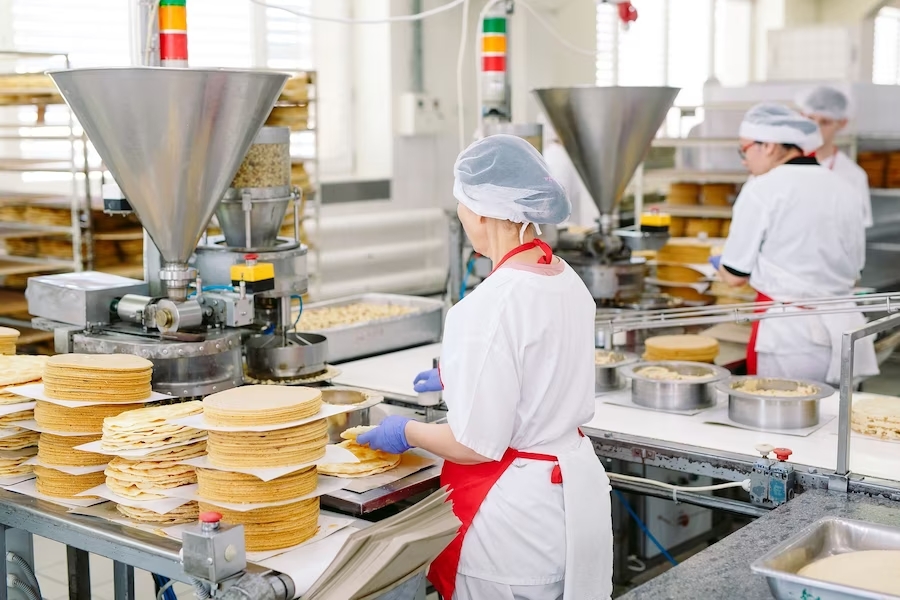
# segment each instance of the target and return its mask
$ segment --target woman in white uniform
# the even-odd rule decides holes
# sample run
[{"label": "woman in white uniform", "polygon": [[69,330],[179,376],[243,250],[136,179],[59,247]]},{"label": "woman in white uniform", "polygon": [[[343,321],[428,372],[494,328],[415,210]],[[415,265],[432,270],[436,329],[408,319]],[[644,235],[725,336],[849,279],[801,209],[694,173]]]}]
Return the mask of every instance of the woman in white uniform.
[{"label": "woman in white uniform", "polygon": [[540,154],[528,142],[512,136],[498,135],[480,140],[461,153],[455,165],[454,195],[459,200],[458,215],[475,250],[493,260],[494,269],[488,278],[447,313],[439,368],[417,376],[416,391],[442,390],[448,409],[448,424],[426,424],[393,415],[358,439],[373,448],[397,453],[418,446],[445,458],[441,483],[450,486],[454,512],[463,523],[459,534],[431,567],[429,579],[445,600],[606,600],[612,593],[612,536],[609,480],[591,445],[578,429],[594,415],[594,301],[578,275],[535,236],[539,224],[559,224],[568,218],[571,208],[563,188],[552,178]]},{"label": "woman in white uniform", "polygon": [[[801,301],[805,299],[851,295],[865,261],[865,232],[858,204],[845,201],[853,192],[848,182],[806,155],[822,145],[818,125],[798,113],[778,104],[760,104],[748,111],[740,127],[740,151],[746,167],[755,177],[744,185],[735,203],[732,224],[720,261],[719,276],[730,285],[741,286],[748,282],[758,292],[757,301]],[[840,348],[842,333],[865,325],[862,313],[820,314],[799,305],[792,309],[808,315],[764,319],[755,323],[747,355],[748,373],[766,376],[799,378],[836,383],[840,375]],[[855,371],[857,378],[878,374],[872,339],[857,341]]]},{"label": "woman in white uniform", "polygon": [[863,212],[863,221],[866,228],[872,227],[873,223],[870,192],[866,172],[848,156],[837,148],[834,139],[847,126],[849,101],[844,93],[832,87],[821,86],[812,90],[801,98],[798,103],[803,114],[818,124],[824,142],[815,152],[815,157],[820,164],[845,179],[857,193],[857,199]]}]

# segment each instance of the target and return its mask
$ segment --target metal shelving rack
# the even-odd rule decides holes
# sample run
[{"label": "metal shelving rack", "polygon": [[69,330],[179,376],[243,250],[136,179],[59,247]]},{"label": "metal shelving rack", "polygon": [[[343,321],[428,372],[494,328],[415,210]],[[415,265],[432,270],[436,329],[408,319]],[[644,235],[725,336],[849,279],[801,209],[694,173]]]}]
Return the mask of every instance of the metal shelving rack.
[{"label": "metal shelving rack", "polygon": [[[90,167],[87,161],[87,138],[79,131],[74,117],[48,78],[48,87],[0,88],[0,108],[15,108],[34,105],[37,115],[34,123],[0,123],[0,141],[69,142],[70,154],[68,160],[26,159],[19,157],[0,157],[0,172],[12,173],[37,172],[71,174],[72,186],[70,200],[71,224],[67,226],[23,222],[0,222],[0,239],[20,237],[26,234],[70,235],[72,240],[72,261],[37,257],[0,255],[0,276],[16,275],[65,270],[79,271],[91,267],[93,247],[90,202]],[[68,116],[65,135],[53,135],[40,133],[42,129],[51,127],[45,121],[46,108],[51,105],[65,106]],[[9,51],[0,50],[0,58],[20,59],[62,59],[66,68],[71,67],[68,54]],[[35,203],[48,197],[22,193],[12,193],[17,200],[27,198]],[[40,75],[39,73],[6,73],[12,82],[16,76]],[[20,130],[38,131],[35,135],[23,135]],[[78,164],[79,144],[84,163]],[[79,175],[83,175],[83,185],[79,180]],[[0,191],[0,206],[4,202]]]}]

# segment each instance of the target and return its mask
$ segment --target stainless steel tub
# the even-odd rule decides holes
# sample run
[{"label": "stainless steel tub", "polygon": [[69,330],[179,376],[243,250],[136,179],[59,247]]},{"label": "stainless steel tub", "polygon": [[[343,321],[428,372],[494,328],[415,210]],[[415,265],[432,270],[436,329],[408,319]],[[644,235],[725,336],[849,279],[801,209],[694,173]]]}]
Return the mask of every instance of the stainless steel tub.
[{"label": "stainless steel tub", "polygon": [[326,367],[326,359],[328,351],[328,342],[324,336],[310,333],[288,333],[286,337],[288,345],[283,345],[284,339],[279,335],[257,335],[249,338],[245,343],[248,373],[252,378],[260,380],[289,379],[307,376],[324,371]]},{"label": "stainless steel tub", "polygon": [[[732,378],[719,384],[718,389],[728,395],[729,407],[729,418],[737,423],[760,429],[769,429],[780,430],[813,427],[819,423],[819,403],[821,399],[830,396],[834,393],[834,389],[824,383],[802,380],[746,376]],[[792,391],[801,386],[808,386],[814,389],[814,393],[803,396],[764,396],[736,388],[746,385],[747,381],[755,381],[760,389],[776,391],[783,390]]]},{"label": "stainless steel tub", "polygon": [[[627,382],[620,372],[620,368],[631,365],[637,362],[640,358],[635,355],[628,353],[612,351],[613,359],[615,362],[607,364],[595,364],[595,394],[603,393],[622,389]],[[601,348],[596,351],[603,351]]]},{"label": "stainless steel tub", "polygon": [[[638,363],[621,369],[621,373],[632,380],[632,402],[640,406],[659,410],[676,411],[693,410],[707,408],[715,405],[717,397],[716,384],[730,375],[727,370],[711,364],[682,361],[654,361]],[[640,370],[651,366],[661,366],[683,375],[704,376],[700,379],[682,380],[667,380],[653,379],[641,374]]]},{"label": "stainless steel tub", "polygon": [[[369,408],[331,416],[326,419],[328,429],[329,443],[338,443],[342,442],[341,433],[353,427],[370,425]],[[324,403],[335,405],[352,405],[359,404],[379,398],[375,395],[362,391],[339,387],[321,388]]]},{"label": "stainless steel tub", "polygon": [[829,583],[798,575],[800,569],[820,559],[848,552],[870,550],[900,550],[900,528],[891,527],[835,517],[827,517],[807,527],[770,551],[751,565],[752,571],[766,577],[773,596],[778,600],[804,599],[833,600],[865,599],[870,600],[900,600],[900,596],[884,594],[838,584]]}]

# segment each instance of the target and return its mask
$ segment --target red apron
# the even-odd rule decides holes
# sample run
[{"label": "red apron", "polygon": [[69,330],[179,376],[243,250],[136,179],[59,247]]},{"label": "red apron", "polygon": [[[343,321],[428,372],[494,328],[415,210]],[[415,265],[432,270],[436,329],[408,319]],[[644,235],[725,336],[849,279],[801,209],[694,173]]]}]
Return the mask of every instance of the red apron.
[{"label": "red apron", "polygon": [[[461,465],[448,461],[444,462],[441,475],[441,486],[449,486],[449,501],[452,502],[453,512],[461,522],[461,526],[455,538],[434,561],[429,570],[428,579],[444,600],[451,600],[454,592],[463,541],[467,532],[483,502],[494,485],[517,458],[557,463],[551,472],[551,484],[562,484],[562,476],[557,457],[549,455],[521,452],[510,447],[504,454],[501,460],[472,465]],[[512,250],[500,260],[491,273],[495,272],[511,257],[534,248],[541,248],[545,255],[538,260],[538,264],[551,264],[553,255],[549,246],[538,238]]]},{"label": "red apron", "polygon": [[[752,321],[751,328],[751,333],[747,347],[746,359],[747,375],[757,375],[758,358],[756,348],[757,339],[760,320]],[[756,302],[772,302],[773,300],[761,292],[757,292]],[[759,308],[753,311],[756,313],[766,312],[767,308]]]}]

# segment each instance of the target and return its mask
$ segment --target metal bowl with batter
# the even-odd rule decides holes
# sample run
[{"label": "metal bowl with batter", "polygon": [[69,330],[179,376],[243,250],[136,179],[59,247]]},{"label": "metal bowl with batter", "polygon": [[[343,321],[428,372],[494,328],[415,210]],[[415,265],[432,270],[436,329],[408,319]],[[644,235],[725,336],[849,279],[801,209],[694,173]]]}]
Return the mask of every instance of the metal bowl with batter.
[{"label": "metal bowl with batter", "polygon": [[717,385],[718,389],[728,395],[729,407],[729,418],[737,423],[760,429],[769,430],[801,429],[816,426],[819,422],[819,404],[821,399],[830,396],[834,393],[834,389],[823,383],[799,379],[767,378],[755,376],[731,377]]},{"label": "metal bowl with batter", "polygon": [[[632,385],[632,402],[640,406],[657,410],[680,411],[704,409],[715,405],[717,397],[716,384],[729,377],[730,373],[725,369],[711,364],[682,361],[653,361],[639,363],[620,369],[621,374],[631,379]],[[651,369],[663,376],[663,369],[673,378],[664,378],[650,375]]]},{"label": "metal bowl with batter", "polygon": [[625,379],[620,372],[620,368],[636,363],[640,358],[636,355],[629,353],[617,351],[611,351],[598,348],[595,351],[595,393],[603,393],[622,389],[625,385]]}]

